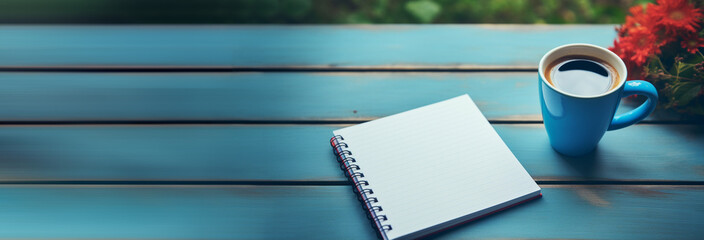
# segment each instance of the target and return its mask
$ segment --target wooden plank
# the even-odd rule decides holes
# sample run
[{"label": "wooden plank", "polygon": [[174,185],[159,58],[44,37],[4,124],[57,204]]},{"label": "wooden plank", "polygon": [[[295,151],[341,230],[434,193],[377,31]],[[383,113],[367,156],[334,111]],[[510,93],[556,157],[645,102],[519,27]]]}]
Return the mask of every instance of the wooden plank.
[{"label": "wooden plank", "polygon": [[[486,117],[493,120],[541,121],[537,87],[537,73],[526,72],[522,73],[26,73],[6,73],[0,75],[0,121],[135,121],[244,120],[254,121],[321,120],[365,121],[389,115],[467,93],[472,97]],[[676,120],[680,117],[660,111],[651,120]],[[621,111],[631,110],[636,105],[637,101],[624,101]]]},{"label": "wooden plank", "polygon": [[0,27],[0,42],[1,50],[0,67],[76,67],[217,67],[234,68],[269,67],[334,69],[339,67],[386,68],[401,67],[458,68],[462,69],[504,67],[536,68],[539,58],[550,49],[563,44],[581,42],[605,46],[610,46],[616,35],[613,25],[347,25],[340,26],[312,25],[305,26],[275,25],[130,25],[126,26],[102,25],[4,25]]},{"label": "wooden plank", "polygon": [[[245,181],[266,182],[295,181],[302,183],[313,181],[345,181],[344,177],[337,165],[328,143],[333,130],[344,126],[302,125],[159,125],[117,125],[110,126],[0,126],[0,182],[60,180],[107,181],[169,180],[178,181]],[[651,181],[704,181],[704,162],[700,161],[704,153],[704,125],[639,125],[607,133],[594,154],[579,158],[564,157],[553,151],[549,145],[546,134],[541,124],[493,124],[495,128],[529,173],[539,181],[615,181],[628,180]]]},{"label": "wooden plank", "polygon": [[[349,186],[300,186],[296,187],[228,186],[207,187],[171,186],[59,186],[1,186],[0,190],[3,200],[0,209],[0,239],[30,238],[35,239],[239,239],[373,239],[375,234]],[[479,238],[640,239],[696,239],[704,234],[701,224],[704,219],[704,187],[633,186],[542,186],[545,197],[465,225],[438,236],[442,239]],[[389,220],[393,225],[393,216]]]}]

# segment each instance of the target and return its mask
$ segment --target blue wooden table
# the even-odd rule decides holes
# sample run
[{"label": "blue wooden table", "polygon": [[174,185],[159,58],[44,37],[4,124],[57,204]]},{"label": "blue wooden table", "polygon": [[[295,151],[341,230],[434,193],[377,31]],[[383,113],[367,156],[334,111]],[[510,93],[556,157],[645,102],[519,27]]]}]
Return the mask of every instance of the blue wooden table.
[{"label": "blue wooden table", "polygon": [[[70,26],[0,25],[0,238],[61,239],[89,238],[112,239],[374,239],[375,234],[337,164],[327,142],[333,130],[468,93],[527,170],[543,188],[543,198],[463,226],[436,237],[444,238],[696,239],[704,236],[704,124],[660,110],[640,124],[606,134],[595,153],[577,159],[558,155],[550,148],[541,120],[537,94],[537,62],[544,53],[558,45],[580,41],[608,47],[616,36],[612,25],[456,25],[234,26],[204,25],[132,26]],[[627,100],[622,103],[621,113],[640,103]]]}]

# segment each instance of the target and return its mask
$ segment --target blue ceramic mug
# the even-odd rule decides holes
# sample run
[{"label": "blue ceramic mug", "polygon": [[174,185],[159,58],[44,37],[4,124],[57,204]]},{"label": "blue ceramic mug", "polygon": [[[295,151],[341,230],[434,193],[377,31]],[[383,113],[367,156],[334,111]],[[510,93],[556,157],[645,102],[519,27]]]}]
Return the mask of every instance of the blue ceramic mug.
[{"label": "blue ceramic mug", "polygon": [[[655,108],[658,97],[655,87],[648,82],[639,80],[626,81],[627,69],[623,61],[615,54],[607,49],[598,46],[587,44],[568,44],[553,49],[543,56],[539,64],[539,93],[543,119],[550,143],[556,151],[565,155],[574,156],[586,154],[594,150],[606,131],[620,129],[636,123],[647,117]],[[584,96],[571,94],[555,87],[546,80],[547,67],[557,60],[576,55],[585,56],[601,60],[612,66],[618,74],[616,86],[601,94],[590,96]],[[649,99],[640,106],[626,113],[615,116],[621,98],[636,94],[645,96]]]}]

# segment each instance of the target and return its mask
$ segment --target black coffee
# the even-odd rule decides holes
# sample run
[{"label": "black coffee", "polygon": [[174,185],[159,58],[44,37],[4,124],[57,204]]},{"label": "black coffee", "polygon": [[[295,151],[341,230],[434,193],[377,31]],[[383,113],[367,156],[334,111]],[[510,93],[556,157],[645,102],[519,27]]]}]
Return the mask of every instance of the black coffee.
[{"label": "black coffee", "polygon": [[546,80],[555,87],[565,92],[576,95],[583,96],[589,96],[598,95],[609,91],[618,85],[618,74],[612,66],[602,60],[584,56],[567,56],[557,60],[550,64],[546,70],[547,78]]}]

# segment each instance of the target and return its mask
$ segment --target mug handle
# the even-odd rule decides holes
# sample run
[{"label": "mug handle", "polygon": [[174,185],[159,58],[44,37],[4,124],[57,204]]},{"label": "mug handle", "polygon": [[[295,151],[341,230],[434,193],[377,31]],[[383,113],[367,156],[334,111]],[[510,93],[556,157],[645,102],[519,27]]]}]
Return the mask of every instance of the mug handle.
[{"label": "mug handle", "polygon": [[644,119],[655,109],[658,99],[658,95],[654,86],[650,82],[639,80],[632,80],[626,82],[623,90],[622,97],[627,97],[633,95],[643,95],[647,97],[647,101],[637,108],[614,117],[610,125],[607,130],[609,131],[623,128],[636,123]]}]

